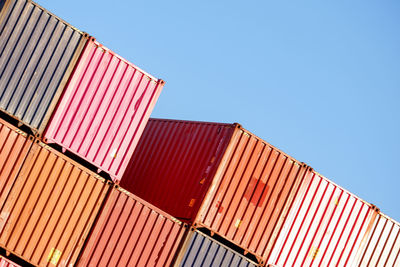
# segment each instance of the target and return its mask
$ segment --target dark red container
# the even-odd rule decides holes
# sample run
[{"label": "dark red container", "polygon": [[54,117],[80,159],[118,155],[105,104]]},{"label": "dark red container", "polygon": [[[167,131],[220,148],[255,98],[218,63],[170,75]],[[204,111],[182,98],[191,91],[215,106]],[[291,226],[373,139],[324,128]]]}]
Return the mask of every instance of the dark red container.
[{"label": "dark red container", "polygon": [[162,209],[177,218],[190,223],[197,227],[207,228],[258,257],[261,264],[271,249],[274,241],[283,224],[285,216],[308,167],[292,158],[236,124],[231,124],[150,119],[126,172],[121,181],[121,186]]}]

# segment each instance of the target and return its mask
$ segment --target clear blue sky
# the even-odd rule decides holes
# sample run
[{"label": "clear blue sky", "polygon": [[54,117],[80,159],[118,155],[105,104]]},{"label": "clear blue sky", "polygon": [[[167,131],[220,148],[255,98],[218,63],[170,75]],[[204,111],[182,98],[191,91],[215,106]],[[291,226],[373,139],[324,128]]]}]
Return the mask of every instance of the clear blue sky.
[{"label": "clear blue sky", "polygon": [[383,212],[400,221],[400,16],[400,1],[265,1],[165,1],[101,1],[87,0],[54,1],[38,0],[40,4],[80,29],[94,36],[102,43],[148,72],[165,80],[166,85],[153,113],[153,117],[225,122],[238,122],[257,135],[296,158],[307,163],[319,172],[350,191],[379,207]]}]

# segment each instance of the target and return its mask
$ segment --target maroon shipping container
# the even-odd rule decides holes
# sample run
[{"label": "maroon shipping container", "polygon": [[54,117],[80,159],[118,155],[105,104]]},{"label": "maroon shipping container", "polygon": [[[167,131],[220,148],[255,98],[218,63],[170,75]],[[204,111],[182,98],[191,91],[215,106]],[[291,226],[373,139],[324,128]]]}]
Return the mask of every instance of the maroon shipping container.
[{"label": "maroon shipping container", "polygon": [[239,124],[230,124],[150,119],[126,172],[121,181],[121,186],[162,209],[177,218],[192,223],[197,227],[206,227],[258,257],[261,264],[270,250],[300,183],[304,177],[307,167],[244,129]]},{"label": "maroon shipping container", "polygon": [[83,251],[78,266],[168,266],[171,264],[180,244],[183,239],[187,228],[185,224],[181,222],[137,197],[120,188],[113,188],[100,215]]},{"label": "maroon shipping container", "polygon": [[101,170],[109,173],[114,181],[118,183],[128,163],[162,89],[164,82],[153,77],[117,55],[91,38],[86,45],[60,100],[46,129],[43,140],[48,143],[56,143],[68,150],[78,155],[96,166]]}]

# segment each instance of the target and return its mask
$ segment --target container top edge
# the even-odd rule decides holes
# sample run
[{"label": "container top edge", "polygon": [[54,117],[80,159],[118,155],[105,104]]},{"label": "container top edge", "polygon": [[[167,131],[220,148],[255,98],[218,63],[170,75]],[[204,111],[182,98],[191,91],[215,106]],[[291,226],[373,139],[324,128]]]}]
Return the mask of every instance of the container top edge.
[{"label": "container top edge", "polygon": [[115,52],[102,44],[98,41],[97,40],[94,36],[89,36],[91,37],[94,44],[104,50],[116,57],[122,61],[126,63],[136,69],[143,74],[147,76],[152,80],[160,84],[164,85],[165,83],[165,81],[156,77],[152,75],[140,68],[136,65],[120,55]]},{"label": "container top edge", "polygon": [[64,20],[47,9],[43,7],[37,3],[31,0],[28,0],[28,2],[30,2],[38,8],[42,10],[48,14],[54,17],[58,20],[72,29],[78,32],[82,35],[84,36],[85,34],[85,32],[80,30]]}]

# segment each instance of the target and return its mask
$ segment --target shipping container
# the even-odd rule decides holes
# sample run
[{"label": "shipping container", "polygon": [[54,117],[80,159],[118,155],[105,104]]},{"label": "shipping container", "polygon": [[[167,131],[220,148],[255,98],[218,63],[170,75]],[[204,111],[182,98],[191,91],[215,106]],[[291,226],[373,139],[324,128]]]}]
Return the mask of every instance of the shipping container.
[{"label": "shipping container", "polygon": [[21,266],[4,257],[0,255],[0,267],[21,267]]},{"label": "shipping container", "polygon": [[90,229],[111,185],[107,184],[105,180],[94,173],[78,165],[73,161],[44,144],[36,140],[30,150],[12,188],[0,209],[0,246],[28,262],[38,266],[68,266],[75,263]]},{"label": "shipping container", "polygon": [[274,239],[279,231],[291,203],[308,167],[287,155],[236,124],[213,123],[155,119],[150,119],[127,170],[121,181],[121,186],[178,218],[191,223],[196,227],[205,227],[257,256],[262,264],[269,252]]},{"label": "shipping container", "polygon": [[378,209],[373,205],[365,202],[309,168],[304,180],[299,189],[285,221],[284,225],[277,238],[272,251],[266,262],[280,267],[307,266],[349,266],[354,262],[357,252],[371,230],[374,220],[378,213]]},{"label": "shipping container", "polygon": [[358,254],[357,260],[353,266],[362,267],[382,267],[391,266],[400,267],[400,224],[382,213],[378,213],[380,214],[375,218],[372,229],[369,234],[367,240],[362,245],[361,249]]},{"label": "shipping container", "polygon": [[1,119],[0,120],[0,207],[2,206],[10,191],[26,157],[31,146],[33,142],[33,136],[29,136],[12,125]]},{"label": "shipping container", "polygon": [[29,0],[0,0],[0,6],[4,5],[0,15],[0,109],[30,127],[38,134],[42,133],[48,120],[54,109],[75,64],[88,38],[86,34],[78,30],[35,3]]},{"label": "shipping container", "polygon": [[81,57],[50,122],[44,136],[45,142],[58,144],[88,161],[110,175],[113,180],[118,183],[129,161],[162,89],[164,82],[151,76],[119,56],[91,38],[86,44]]},{"label": "shipping container", "polygon": [[172,262],[180,244],[186,232],[188,226],[139,198],[131,194],[120,188],[113,188],[107,199],[106,203],[100,214],[98,219],[79,260],[78,266],[169,266]]},{"label": "shipping container", "polygon": [[224,266],[236,266],[240,267],[251,266],[258,266],[258,264],[249,260],[228,247],[206,235],[192,228],[184,243],[175,263],[175,267],[182,266],[213,266],[217,267]]}]

